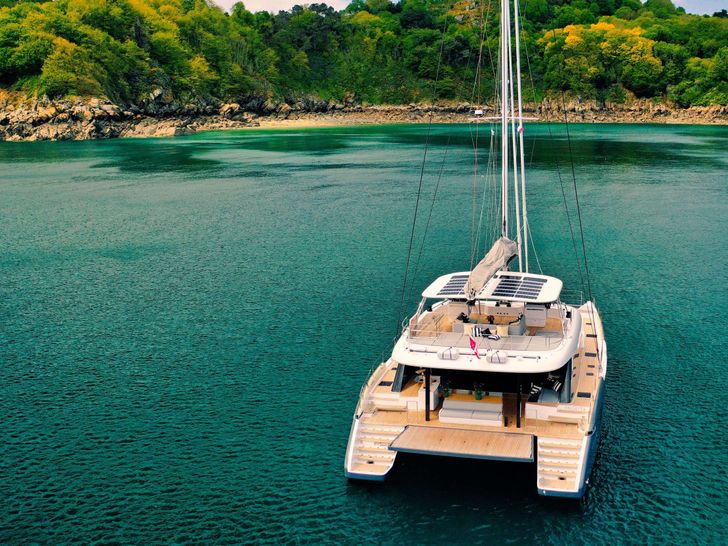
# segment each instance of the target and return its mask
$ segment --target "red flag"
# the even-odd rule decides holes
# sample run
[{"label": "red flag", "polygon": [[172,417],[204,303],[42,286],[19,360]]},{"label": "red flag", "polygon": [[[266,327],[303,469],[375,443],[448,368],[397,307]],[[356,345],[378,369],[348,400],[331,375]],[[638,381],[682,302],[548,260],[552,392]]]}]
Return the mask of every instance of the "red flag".
[{"label": "red flag", "polygon": [[478,345],[476,340],[472,336],[469,336],[469,341],[471,350],[473,350],[475,355],[479,360],[481,358],[480,357],[477,349]]}]

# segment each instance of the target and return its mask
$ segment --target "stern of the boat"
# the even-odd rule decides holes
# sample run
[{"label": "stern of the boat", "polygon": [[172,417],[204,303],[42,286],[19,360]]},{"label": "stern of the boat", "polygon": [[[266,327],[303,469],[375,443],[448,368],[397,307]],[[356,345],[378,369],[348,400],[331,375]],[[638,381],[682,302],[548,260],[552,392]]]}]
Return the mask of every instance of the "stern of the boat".
[{"label": "stern of the boat", "polygon": [[405,427],[366,421],[375,410],[372,401],[375,389],[387,374],[393,375],[393,364],[391,360],[381,364],[371,375],[362,389],[357,407],[353,418],[349,436],[345,460],[345,476],[353,480],[382,481],[393,467],[397,453],[390,449],[390,444],[402,431]]},{"label": "stern of the boat", "polygon": [[394,465],[397,453],[389,449],[390,444],[403,431],[401,426],[377,424],[369,424],[356,417],[353,420],[347,448],[345,463],[345,474],[347,478],[354,480],[383,481]]}]

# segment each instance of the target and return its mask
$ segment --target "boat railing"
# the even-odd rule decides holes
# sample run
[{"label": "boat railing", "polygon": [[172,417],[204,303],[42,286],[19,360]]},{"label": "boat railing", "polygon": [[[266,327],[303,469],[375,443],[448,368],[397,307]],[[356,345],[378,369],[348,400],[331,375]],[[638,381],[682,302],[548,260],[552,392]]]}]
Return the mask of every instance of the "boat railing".
[{"label": "boat railing", "polygon": [[[533,335],[512,335],[500,337],[496,336],[479,336],[473,337],[478,345],[479,350],[549,350],[558,347],[564,340],[564,332],[540,332]],[[427,331],[420,331],[416,336],[408,335],[408,343],[428,347],[470,349],[470,343],[471,335],[462,333]]]},{"label": "boat railing", "polygon": [[[374,409],[374,403],[365,396],[372,386],[378,383],[386,372],[386,367],[382,366],[385,362],[384,358],[384,354],[382,354],[382,358],[376,363],[372,363],[367,376],[369,379],[364,383],[360,389],[358,402],[355,414],[357,418],[366,413]],[[381,367],[382,368],[377,374],[376,369]]]},{"label": "boat railing", "polygon": [[365,395],[368,389],[370,382],[368,382],[363,384],[361,388],[359,393],[359,397],[355,414],[358,419],[361,415],[369,411],[371,403],[366,400]]},{"label": "boat railing", "polygon": [[560,294],[560,298],[562,302],[567,302],[571,305],[576,306],[580,306],[585,303],[583,291],[570,289],[562,289]]},{"label": "boat railing", "polygon": [[443,333],[452,331],[452,319],[446,314],[440,315],[432,315],[422,322],[422,320],[418,321],[415,317],[409,322],[409,335],[412,337],[433,337]]},{"label": "boat railing", "polygon": [[411,319],[405,318],[401,321],[400,328],[400,333],[404,333],[409,326],[411,321]]}]

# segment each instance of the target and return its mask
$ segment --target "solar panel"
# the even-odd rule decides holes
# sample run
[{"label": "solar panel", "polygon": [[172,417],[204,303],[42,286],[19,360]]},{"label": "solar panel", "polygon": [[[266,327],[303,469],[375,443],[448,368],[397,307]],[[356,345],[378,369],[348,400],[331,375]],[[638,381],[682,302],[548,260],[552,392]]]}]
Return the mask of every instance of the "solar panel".
[{"label": "solar panel", "polygon": [[501,275],[498,286],[492,291],[492,296],[497,297],[511,298],[532,299],[538,299],[542,288],[547,281],[546,279],[532,277],[528,277]]},{"label": "solar panel", "polygon": [[450,296],[465,295],[464,288],[468,281],[469,275],[453,275],[448,281],[444,287],[439,291],[438,296]]}]

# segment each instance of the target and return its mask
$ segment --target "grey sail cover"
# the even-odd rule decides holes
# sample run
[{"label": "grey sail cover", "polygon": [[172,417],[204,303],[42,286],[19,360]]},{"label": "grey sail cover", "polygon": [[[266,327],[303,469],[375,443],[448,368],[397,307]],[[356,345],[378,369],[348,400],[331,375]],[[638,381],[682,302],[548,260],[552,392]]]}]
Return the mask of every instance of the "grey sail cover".
[{"label": "grey sail cover", "polygon": [[469,298],[473,298],[478,294],[497,271],[505,267],[517,254],[517,243],[506,237],[501,237],[492,247],[482,260],[478,263],[471,273],[465,291]]}]

